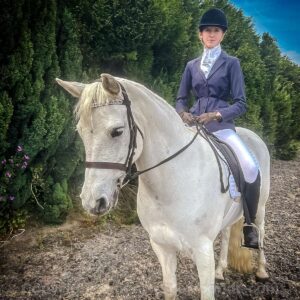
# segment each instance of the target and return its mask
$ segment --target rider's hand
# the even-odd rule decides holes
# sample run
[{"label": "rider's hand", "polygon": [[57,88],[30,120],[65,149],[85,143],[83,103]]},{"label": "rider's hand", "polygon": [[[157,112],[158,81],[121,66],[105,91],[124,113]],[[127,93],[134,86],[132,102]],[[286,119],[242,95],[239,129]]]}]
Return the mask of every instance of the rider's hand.
[{"label": "rider's hand", "polygon": [[191,126],[193,125],[195,121],[193,115],[191,113],[187,112],[183,112],[179,113],[179,114],[182,119],[184,123],[186,123]]},{"label": "rider's hand", "polygon": [[218,112],[211,112],[207,113],[204,113],[199,116],[196,117],[196,121],[202,124],[207,124],[208,122],[215,121],[219,121],[219,123],[222,119],[222,115]]}]

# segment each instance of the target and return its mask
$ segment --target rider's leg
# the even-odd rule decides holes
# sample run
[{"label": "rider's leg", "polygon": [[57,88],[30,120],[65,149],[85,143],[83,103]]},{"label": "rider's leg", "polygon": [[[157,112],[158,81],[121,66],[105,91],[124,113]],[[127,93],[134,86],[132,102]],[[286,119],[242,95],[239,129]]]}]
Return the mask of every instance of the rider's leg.
[{"label": "rider's leg", "polygon": [[[230,129],[224,129],[226,130],[221,130],[214,133],[218,138],[228,144],[234,151],[238,159],[242,169],[246,183],[245,187],[244,196],[245,205],[243,210],[248,209],[249,214],[245,213],[246,221],[247,225],[250,225],[255,222],[255,219],[259,200],[261,180],[260,176],[259,167],[257,162],[254,156],[248,149],[236,132]],[[253,226],[245,226],[243,230],[244,234],[244,238],[245,246],[251,248],[259,248],[258,233],[256,229]]]}]

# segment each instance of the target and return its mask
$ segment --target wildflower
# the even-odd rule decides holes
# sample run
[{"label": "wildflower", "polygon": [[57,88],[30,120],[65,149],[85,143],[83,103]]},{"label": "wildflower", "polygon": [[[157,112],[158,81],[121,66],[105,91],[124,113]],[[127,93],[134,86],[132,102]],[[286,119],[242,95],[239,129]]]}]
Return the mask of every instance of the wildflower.
[{"label": "wildflower", "polygon": [[17,152],[22,152],[23,150],[22,146],[18,145],[20,146],[17,146]]},{"label": "wildflower", "polygon": [[23,158],[25,159],[23,160],[29,160],[31,158],[29,156],[25,154]]},{"label": "wildflower", "polygon": [[1,163],[3,164],[1,165],[5,165],[7,161],[6,160],[5,158],[4,161],[3,159]]},{"label": "wildflower", "polygon": [[6,177],[10,178],[12,175],[8,170],[5,174]]},{"label": "wildflower", "polygon": [[15,198],[13,195],[10,195],[9,198],[9,200],[13,201]]},{"label": "wildflower", "polygon": [[23,169],[27,168],[28,164],[26,160],[22,165],[21,169],[22,168]]},{"label": "wildflower", "polygon": [[13,159],[9,159],[9,161],[12,165],[14,162],[14,160]]}]

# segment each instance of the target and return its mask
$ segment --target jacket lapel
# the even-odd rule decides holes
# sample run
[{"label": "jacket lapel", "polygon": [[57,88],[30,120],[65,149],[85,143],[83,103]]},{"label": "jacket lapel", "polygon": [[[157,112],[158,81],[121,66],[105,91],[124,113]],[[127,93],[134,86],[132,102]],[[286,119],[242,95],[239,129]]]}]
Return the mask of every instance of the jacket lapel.
[{"label": "jacket lapel", "polygon": [[201,69],[201,65],[200,67],[201,63],[202,55],[196,60],[196,69],[200,75],[205,81],[207,80],[204,73]]},{"label": "jacket lapel", "polygon": [[223,63],[225,63],[227,56],[227,54],[223,51],[221,51],[221,53],[219,57],[218,57],[211,70],[209,74],[207,79],[208,79],[220,68]]}]

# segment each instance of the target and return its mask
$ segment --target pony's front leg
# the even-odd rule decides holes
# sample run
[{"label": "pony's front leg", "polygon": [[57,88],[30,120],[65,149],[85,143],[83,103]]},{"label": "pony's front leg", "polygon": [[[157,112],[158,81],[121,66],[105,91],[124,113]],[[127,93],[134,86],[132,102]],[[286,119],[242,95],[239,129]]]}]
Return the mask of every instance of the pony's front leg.
[{"label": "pony's front leg", "polygon": [[213,241],[206,239],[200,242],[198,249],[195,249],[194,256],[195,262],[197,266],[198,273],[200,281],[201,300],[211,300],[215,299],[214,296],[215,272],[215,264],[214,260]]},{"label": "pony's front leg", "polygon": [[177,290],[177,284],[176,273],[177,263],[176,250],[173,248],[159,244],[155,243],[151,238],[150,241],[153,249],[156,254],[161,265],[163,277],[163,291],[164,289],[165,300],[173,300],[176,298]]},{"label": "pony's front leg", "polygon": [[221,235],[221,247],[219,259],[218,264],[216,270],[215,278],[219,280],[224,280],[224,271],[226,270],[228,263],[227,264],[228,258],[228,250],[230,234],[230,228],[232,227],[228,227],[224,229],[223,228]]}]

